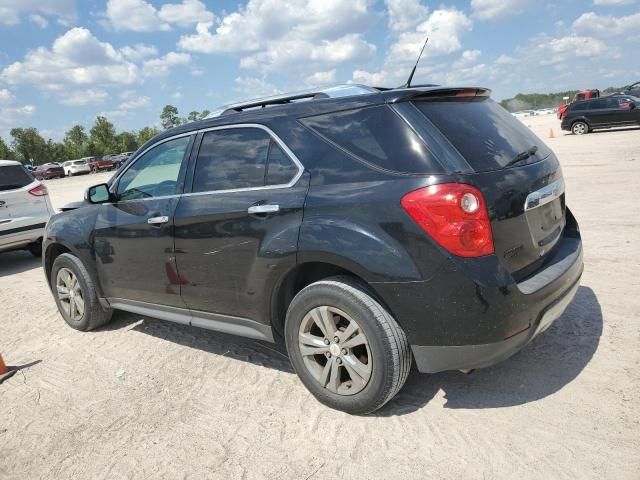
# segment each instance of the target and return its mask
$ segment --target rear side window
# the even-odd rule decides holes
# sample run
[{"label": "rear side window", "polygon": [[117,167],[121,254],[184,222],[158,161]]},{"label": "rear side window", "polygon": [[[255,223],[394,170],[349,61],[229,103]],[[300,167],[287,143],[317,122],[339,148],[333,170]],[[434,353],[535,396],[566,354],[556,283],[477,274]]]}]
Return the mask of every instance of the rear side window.
[{"label": "rear side window", "polygon": [[430,173],[442,170],[424,143],[408,125],[389,106],[381,105],[305,118],[301,122],[323,137],[352,155],[365,162],[386,170],[405,173]]},{"label": "rear side window", "polygon": [[21,165],[9,165],[7,166],[0,166],[0,191],[4,191],[21,188],[33,182],[34,180],[30,173]]},{"label": "rear side window", "polygon": [[590,102],[583,102],[581,103],[576,103],[571,106],[571,110],[574,111],[583,111],[588,109],[589,103]]},{"label": "rear side window", "polygon": [[271,186],[288,184],[298,172],[298,168],[293,162],[282,150],[266,131],[256,128],[228,128],[205,133],[200,148],[195,168],[193,184],[193,192],[203,192],[261,187],[267,185]]},{"label": "rear side window", "polygon": [[590,104],[590,109],[603,109],[607,108],[607,101],[604,99],[599,99],[597,100],[593,100],[589,102]]},{"label": "rear side window", "polygon": [[499,105],[485,97],[446,97],[446,98],[415,102],[417,107],[442,133],[459,152],[476,172],[497,170],[505,167],[520,154],[537,146],[537,152],[526,160],[518,163],[518,167],[547,157],[551,153],[545,144],[521,122]]}]

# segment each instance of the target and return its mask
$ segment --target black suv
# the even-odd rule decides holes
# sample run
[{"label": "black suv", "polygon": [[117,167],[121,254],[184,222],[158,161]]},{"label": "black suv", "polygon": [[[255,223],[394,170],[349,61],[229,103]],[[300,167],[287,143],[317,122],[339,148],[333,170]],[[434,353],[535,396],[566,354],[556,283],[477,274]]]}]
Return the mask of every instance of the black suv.
[{"label": "black suv", "polygon": [[576,294],[583,268],[581,239],[576,221],[565,204],[563,176],[557,158],[542,141],[489,97],[489,91],[481,88],[436,88],[378,89],[352,86],[233,105],[205,120],[168,130],[145,144],[108,183],[88,188],[84,206],[54,216],[46,227],[43,266],[62,316],[71,327],[87,331],[105,324],[116,309],[266,341],[285,341],[292,364],[304,384],[322,403],[355,414],[376,411],[402,388],[414,360],[420,372],[487,367],[512,355],[557,319]]},{"label": "black suv", "polygon": [[569,107],[566,114],[561,123],[561,128],[577,135],[586,134],[595,129],[628,126],[640,126],[640,98],[629,95],[613,95],[577,102],[573,102]]}]

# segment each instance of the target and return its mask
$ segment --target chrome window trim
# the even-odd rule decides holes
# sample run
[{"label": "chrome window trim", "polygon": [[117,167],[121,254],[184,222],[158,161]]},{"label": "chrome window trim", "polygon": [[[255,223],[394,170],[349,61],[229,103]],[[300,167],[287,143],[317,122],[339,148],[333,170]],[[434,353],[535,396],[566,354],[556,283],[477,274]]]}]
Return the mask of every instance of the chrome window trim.
[{"label": "chrome window trim", "polygon": [[529,194],[526,198],[524,206],[524,212],[537,208],[553,201],[565,193],[565,185],[564,180],[562,177],[540,189]]},{"label": "chrome window trim", "polygon": [[267,127],[263,125],[254,123],[242,123],[240,124],[233,124],[211,127],[192,131],[165,138],[147,148],[132,160],[125,170],[118,175],[114,180],[113,185],[117,185],[122,175],[130,168],[144,155],[153,148],[168,141],[186,136],[202,134],[212,131],[225,130],[239,128],[256,128],[265,131],[278,145],[295,165],[298,171],[291,181],[285,184],[272,185],[256,187],[250,187],[234,189],[216,190],[197,192],[186,192],[171,195],[131,200],[123,200],[122,202],[170,198],[184,196],[195,196],[204,195],[243,192],[289,188],[293,187],[299,180],[304,172],[304,166],[297,157],[277,134]]}]

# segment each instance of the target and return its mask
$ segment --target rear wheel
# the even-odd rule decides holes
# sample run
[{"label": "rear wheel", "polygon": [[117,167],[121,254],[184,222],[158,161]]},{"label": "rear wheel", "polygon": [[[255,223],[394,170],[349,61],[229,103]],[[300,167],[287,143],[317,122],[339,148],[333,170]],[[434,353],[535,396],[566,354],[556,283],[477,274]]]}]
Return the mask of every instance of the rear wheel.
[{"label": "rear wheel", "polygon": [[581,135],[589,133],[589,126],[584,122],[578,121],[580,122],[575,122],[572,126],[572,130],[573,134],[577,135]]},{"label": "rear wheel", "polygon": [[404,332],[391,315],[371,294],[366,288],[347,277],[335,277],[309,285],[298,293],[289,306],[285,327],[285,338],[292,365],[304,384],[319,401],[333,408],[354,414],[365,414],[377,410],[394,397],[404,384],[408,376],[412,360],[408,342]]},{"label": "rear wheel", "polygon": [[58,309],[68,325],[77,330],[88,331],[99,327],[109,322],[113,311],[104,309],[99,302],[94,284],[82,262],[74,255],[64,253],[57,257],[53,264],[50,280],[52,289]]}]

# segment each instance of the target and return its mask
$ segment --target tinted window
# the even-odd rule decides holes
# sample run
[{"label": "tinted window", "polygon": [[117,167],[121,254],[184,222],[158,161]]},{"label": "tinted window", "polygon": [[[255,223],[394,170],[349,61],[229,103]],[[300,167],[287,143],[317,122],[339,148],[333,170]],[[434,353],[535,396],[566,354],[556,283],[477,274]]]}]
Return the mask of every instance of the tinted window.
[{"label": "tinted window", "polygon": [[126,200],[156,197],[175,194],[177,190],[177,182],[181,166],[191,137],[182,137],[177,139],[165,142],[151,149],[136,161],[121,177],[118,184],[118,193],[121,200]]},{"label": "tinted window", "polygon": [[294,178],[298,171],[297,167],[293,162],[276,143],[273,139],[270,146],[267,164],[267,170],[265,182],[265,185],[282,185],[287,184]]},{"label": "tinted window", "polygon": [[598,100],[593,100],[589,102],[589,108],[592,109],[603,109],[607,108],[607,101],[604,99],[596,99]]},{"label": "tinted window", "polygon": [[520,153],[528,151],[533,147],[538,147],[537,153],[526,160],[518,163],[520,166],[547,157],[550,152],[544,143],[521,122],[499,105],[485,97],[467,97],[449,98],[417,102],[415,104],[425,115],[443,134],[460,153],[475,171],[489,171],[502,168],[517,157]]},{"label": "tinted window", "polygon": [[304,119],[303,123],[330,141],[362,160],[387,170],[410,173],[431,173],[440,169],[424,143],[413,131],[390,107],[383,105],[322,115]]},{"label": "tinted window", "polygon": [[583,103],[578,103],[572,104],[571,109],[573,111],[582,111],[587,110],[588,106],[589,106],[589,102],[581,102]]},{"label": "tinted window", "polygon": [[33,182],[34,180],[30,173],[21,165],[9,165],[7,166],[0,166],[0,191],[3,191],[21,188]]},{"label": "tinted window", "polygon": [[271,137],[267,132],[256,128],[231,128],[204,133],[195,168],[193,187],[193,191],[198,192],[247,188],[264,186],[265,170]]}]

